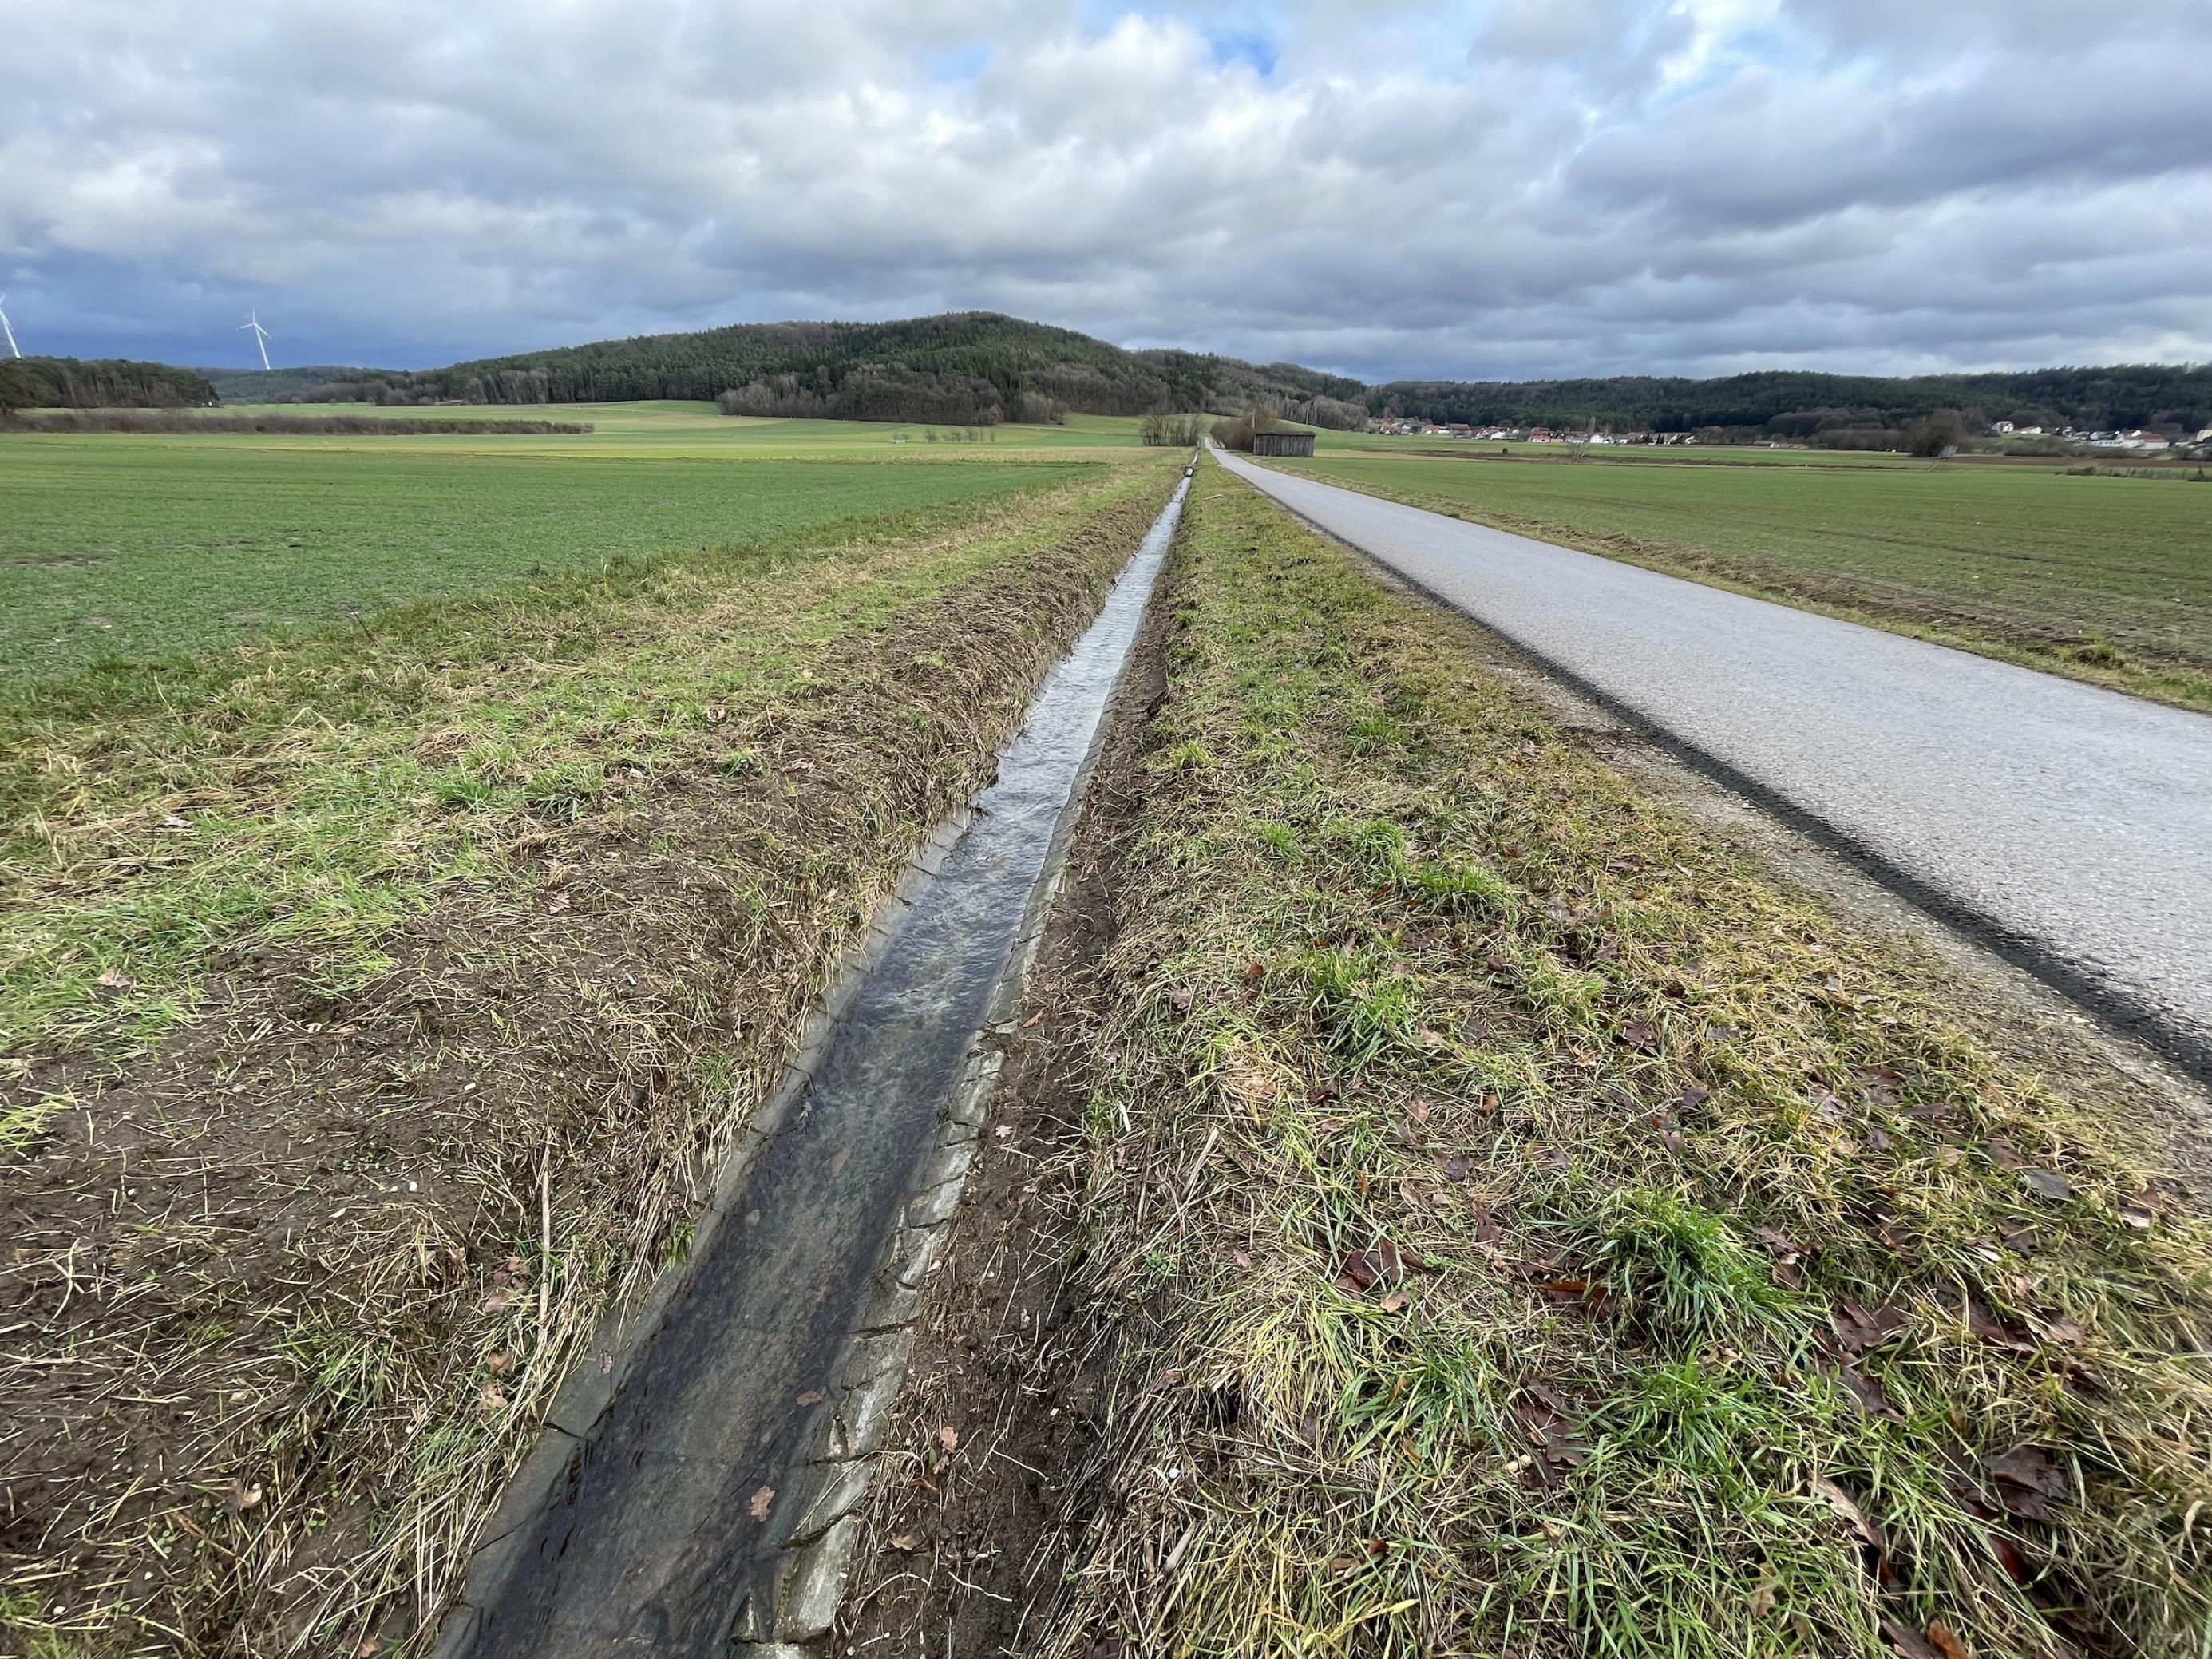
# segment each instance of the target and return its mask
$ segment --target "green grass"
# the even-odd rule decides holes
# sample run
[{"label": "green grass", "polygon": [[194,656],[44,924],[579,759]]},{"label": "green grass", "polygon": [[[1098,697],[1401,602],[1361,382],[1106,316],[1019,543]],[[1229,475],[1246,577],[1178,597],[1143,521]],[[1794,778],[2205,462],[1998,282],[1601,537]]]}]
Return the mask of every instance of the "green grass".
[{"label": "green grass", "polygon": [[1691,465],[1591,459],[1484,459],[1479,446],[1458,455],[1385,453],[1388,439],[1328,434],[1316,457],[1285,467],[1511,531],[1963,647],[2197,708],[2212,708],[2212,488],[2174,477],[2073,477],[2055,466],[1929,464],[1893,458],[1789,453],[1771,465]]},{"label": "green grass", "polygon": [[1018,457],[974,446],[872,451],[767,441],[766,424],[715,449],[663,445],[661,453],[623,441],[626,428],[566,440],[415,437],[338,440],[243,436],[0,435],[0,494],[9,507],[0,525],[0,692],[104,661],[135,662],[203,651],[279,630],[356,618],[406,600],[464,594],[536,574],[565,573],[672,549],[732,545],[821,525],[1060,483],[1088,461],[1076,450]]},{"label": "green grass", "polygon": [[1146,732],[1136,816],[1111,850],[1112,943],[1078,1037],[1095,1086],[1076,1299],[1128,1310],[1115,1339],[1102,1511],[1089,1516],[1046,1652],[1277,1656],[1521,1655],[1526,1659],[1702,1659],[1919,1653],[2203,1655],[2212,1642],[2211,1413],[2212,1232],[2119,1150],[2152,1100],[2087,1048],[2028,1036],[1931,961],[1863,937],[1655,804],[1542,713],[1470,665],[1478,633],[1462,617],[1392,593],[1256,494],[1209,470],[1193,498],[1175,564],[1165,694]]}]

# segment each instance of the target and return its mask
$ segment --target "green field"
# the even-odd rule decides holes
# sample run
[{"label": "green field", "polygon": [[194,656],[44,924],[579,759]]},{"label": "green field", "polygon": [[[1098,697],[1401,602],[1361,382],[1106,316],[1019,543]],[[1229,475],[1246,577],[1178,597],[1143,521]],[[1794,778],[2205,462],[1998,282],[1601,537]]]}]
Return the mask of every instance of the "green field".
[{"label": "green field", "polygon": [[[726,544],[814,526],[1050,483],[1107,459],[1134,459],[1134,422],[1080,417],[1065,428],[1006,428],[995,442],[926,442],[924,428],[723,418],[704,404],[623,404],[568,410],[596,428],[577,436],[5,435],[0,446],[0,688],[42,680],[105,660],[138,661],[234,642],[270,631],[349,618],[408,599],[466,592],[538,572],[562,572],[675,548]],[[514,413],[457,409],[451,415]]]},{"label": "green field", "polygon": [[2086,477],[2030,465],[1946,465],[1856,455],[1794,466],[1770,451],[1777,465],[1675,465],[1500,458],[1494,453],[1413,454],[1379,453],[1386,440],[1330,433],[1316,458],[1291,469],[1539,538],[2099,681],[2189,706],[2212,708],[2212,489],[2173,477]]}]

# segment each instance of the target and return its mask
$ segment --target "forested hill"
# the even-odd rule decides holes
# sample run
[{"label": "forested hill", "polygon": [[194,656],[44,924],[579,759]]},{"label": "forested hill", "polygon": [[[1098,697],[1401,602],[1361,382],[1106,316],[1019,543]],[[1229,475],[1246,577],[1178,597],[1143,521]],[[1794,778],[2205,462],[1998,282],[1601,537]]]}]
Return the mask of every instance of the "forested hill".
[{"label": "forested hill", "polygon": [[358,372],[281,394],[301,401],[562,403],[658,398],[720,399],[730,413],[961,422],[1046,420],[1062,411],[1115,414],[1202,409],[1230,413],[1263,398],[1291,414],[1341,427],[1364,423],[1359,382],[1283,364],[1265,368],[1229,359],[1180,352],[1131,352],[1081,333],[992,313],[969,312],[896,322],[744,324],[696,332],[646,336],[471,362],[426,372]]},{"label": "forested hill", "polygon": [[1395,382],[1368,389],[1364,402],[1374,415],[1485,424],[1691,431],[1706,428],[1759,428],[1778,437],[1806,438],[1834,430],[1894,428],[1939,410],[1956,411],[1975,430],[2002,419],[2024,427],[2105,428],[2164,426],[2193,433],[2212,423],[2212,366],[2131,365],[1890,379],[1773,370],[1710,380],[1639,377],[1510,382]]},{"label": "forested hill", "polygon": [[28,356],[0,360],[0,409],[18,408],[174,407],[212,404],[218,395],[210,382],[196,371],[158,363],[132,361]]},{"label": "forested hill", "polygon": [[1911,422],[1942,410],[1956,411],[1970,431],[2001,420],[2049,428],[2164,428],[2191,434],[2212,423],[2212,367],[2127,366],[1896,379],[1773,370],[1709,380],[1635,376],[1513,382],[1402,381],[1376,386],[1283,362],[1266,365],[1177,349],[1128,350],[1077,331],[979,311],[898,321],[743,324],[698,331],[636,337],[465,362],[435,370],[289,369],[219,376],[225,398],[315,402],[556,404],[661,398],[719,399],[729,413],[969,423],[1050,419],[1060,413],[1240,412],[1257,403],[1306,424],[1352,428],[1381,416],[1498,425],[1725,432],[1876,447],[1895,447]]},{"label": "forested hill", "polygon": [[398,378],[398,372],[346,366],[324,365],[261,369],[203,368],[197,370],[212,384],[218,397],[227,403],[263,403],[295,399],[303,393],[334,382],[354,383],[380,378]]}]

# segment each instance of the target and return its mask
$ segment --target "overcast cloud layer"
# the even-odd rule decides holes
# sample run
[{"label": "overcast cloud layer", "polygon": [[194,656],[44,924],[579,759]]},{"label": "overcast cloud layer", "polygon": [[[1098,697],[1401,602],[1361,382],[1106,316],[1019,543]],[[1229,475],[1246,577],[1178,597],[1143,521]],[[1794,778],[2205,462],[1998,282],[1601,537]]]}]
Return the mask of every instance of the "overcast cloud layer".
[{"label": "overcast cloud layer", "polygon": [[407,367],[614,335],[793,317],[890,317],[980,307],[1068,325],[1128,345],[1178,344],[1385,377],[1483,378],[1800,366],[1878,372],[2212,357],[2212,0],[2118,9],[2064,0],[1223,0],[1132,8],[1079,0],[19,0],[0,9],[0,286],[25,350],[244,365],[253,357],[236,325],[257,307],[278,361]]}]

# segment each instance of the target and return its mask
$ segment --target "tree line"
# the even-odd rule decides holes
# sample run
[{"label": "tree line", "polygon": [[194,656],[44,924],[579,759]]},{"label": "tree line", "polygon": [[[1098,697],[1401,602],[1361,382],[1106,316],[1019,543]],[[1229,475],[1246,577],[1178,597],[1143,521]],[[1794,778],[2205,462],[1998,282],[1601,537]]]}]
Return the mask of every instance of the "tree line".
[{"label": "tree line", "polygon": [[1396,382],[1370,388],[1364,399],[1371,414],[1382,418],[1419,418],[1438,422],[1687,433],[1711,429],[1850,447],[1900,447],[1914,422],[1946,413],[1975,431],[2004,420],[2018,425],[2105,429],[2141,428],[2191,433],[2212,424],[2212,366],[2122,365],[2009,373],[1891,378],[1771,370],[1708,380],[1640,376],[1516,382]]},{"label": "tree line", "polygon": [[28,356],[0,360],[0,412],[24,409],[85,409],[107,407],[173,408],[215,404],[217,396],[212,385],[197,371],[163,364],[128,360],[81,360],[65,357]]}]

